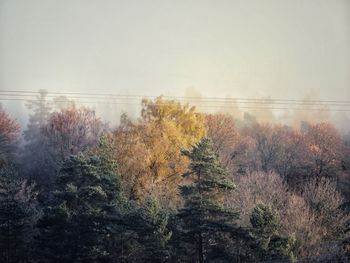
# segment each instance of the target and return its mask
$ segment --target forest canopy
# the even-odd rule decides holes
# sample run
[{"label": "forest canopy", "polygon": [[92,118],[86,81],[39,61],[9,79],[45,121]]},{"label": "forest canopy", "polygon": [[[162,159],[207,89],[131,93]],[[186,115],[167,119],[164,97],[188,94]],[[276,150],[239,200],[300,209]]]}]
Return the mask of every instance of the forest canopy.
[{"label": "forest canopy", "polygon": [[227,113],[205,113],[197,111],[194,106],[162,97],[141,100],[140,118],[135,119],[123,114],[118,125],[112,128],[91,108],[79,106],[72,101],[60,99],[52,104],[43,90],[35,101],[31,101],[27,106],[31,113],[27,127],[22,127],[2,108],[0,112],[0,262],[247,262],[312,260],[326,262],[347,262],[350,251],[350,137],[344,137],[328,122],[305,122],[298,127],[260,121],[254,118],[239,120]]}]

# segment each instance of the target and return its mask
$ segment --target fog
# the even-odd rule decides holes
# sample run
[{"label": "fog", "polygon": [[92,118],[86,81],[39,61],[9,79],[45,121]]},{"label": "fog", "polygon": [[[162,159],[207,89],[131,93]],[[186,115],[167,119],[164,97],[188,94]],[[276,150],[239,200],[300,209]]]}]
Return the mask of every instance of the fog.
[{"label": "fog", "polygon": [[[330,100],[350,100],[349,86],[350,82],[350,2],[345,0],[327,1],[281,1],[275,0],[257,1],[178,1],[174,2],[158,1],[109,1],[77,0],[73,1],[31,0],[0,0],[0,90],[27,91],[47,90],[51,92],[91,92],[156,96],[190,96],[192,92],[202,97],[239,98],[252,98]],[[334,112],[274,110],[273,115],[265,110],[257,109],[252,113],[261,115],[265,118],[273,116],[292,124],[300,118],[325,120],[329,118],[343,129],[349,129],[349,112]],[[92,105],[109,121],[116,121],[120,112],[126,111],[137,117],[139,101],[131,104],[111,105]],[[5,101],[4,96],[0,95],[4,106],[14,116],[22,122],[26,120],[24,102]],[[227,107],[215,110],[226,111]]]}]

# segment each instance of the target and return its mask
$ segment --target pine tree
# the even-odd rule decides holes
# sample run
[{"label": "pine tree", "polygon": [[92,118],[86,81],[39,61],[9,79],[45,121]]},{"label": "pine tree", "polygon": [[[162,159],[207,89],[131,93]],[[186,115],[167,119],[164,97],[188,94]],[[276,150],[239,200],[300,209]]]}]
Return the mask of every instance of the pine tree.
[{"label": "pine tree", "polygon": [[29,121],[27,130],[24,133],[24,137],[26,141],[33,141],[37,140],[41,132],[40,130],[46,123],[50,115],[51,111],[51,107],[48,102],[47,99],[47,94],[48,94],[47,90],[39,90],[39,94],[36,98],[36,100],[32,100],[27,103],[26,105],[28,109],[34,111],[32,112],[34,113],[29,116]]},{"label": "pine tree", "polygon": [[114,239],[116,232],[114,225],[121,224],[121,209],[122,197],[118,175],[114,173],[113,164],[101,157],[80,154],[72,156],[64,163],[56,182],[57,188],[54,193],[53,198],[46,207],[44,215],[40,222],[41,233],[38,246],[38,251],[41,255],[42,262],[111,262]]},{"label": "pine tree", "polygon": [[39,213],[36,198],[36,193],[33,189],[34,185],[28,185],[27,182],[18,178],[13,168],[6,167],[1,169],[0,174],[0,262],[4,262],[8,263],[13,262],[27,262],[31,255],[33,244],[33,238],[35,230],[34,226]]},{"label": "pine tree", "polygon": [[256,241],[258,245],[255,251],[257,258],[261,260],[282,259],[288,259],[293,262],[295,261],[295,257],[293,252],[295,241],[294,237],[284,237],[278,234],[278,230],[279,226],[277,213],[273,211],[271,207],[263,204],[258,204],[254,209],[251,215],[250,220],[252,227],[252,234]]},{"label": "pine tree", "polygon": [[27,176],[35,180],[40,186],[44,186],[45,193],[41,192],[40,194],[46,195],[51,187],[54,180],[54,175],[56,175],[56,166],[54,165],[55,161],[53,157],[47,152],[47,141],[43,135],[42,130],[48,120],[52,110],[50,104],[47,99],[48,92],[45,90],[39,90],[35,100],[31,100],[27,102],[26,106],[32,113],[29,117],[27,128],[24,132],[24,138],[26,143],[24,149],[22,156],[23,163],[22,172]]},{"label": "pine tree", "polygon": [[191,151],[184,150],[183,154],[191,160],[190,171],[184,175],[192,178],[192,182],[188,185],[181,186],[181,190],[185,201],[184,207],[179,210],[177,218],[177,234],[173,237],[181,239],[176,241],[178,244],[178,254],[184,255],[179,261],[200,262],[206,262],[223,259],[228,255],[225,249],[225,244],[219,244],[221,240],[237,230],[234,224],[234,220],[238,218],[238,214],[230,209],[226,208],[222,205],[225,192],[233,190],[235,186],[233,182],[227,178],[226,173],[216,153],[214,152],[211,140],[203,138],[198,144],[194,145]]},{"label": "pine tree", "polygon": [[169,215],[165,210],[161,208],[158,199],[154,196],[149,196],[145,201],[142,207],[138,212],[138,217],[140,215],[142,224],[140,224],[135,228],[140,238],[139,242],[144,246],[144,252],[142,258],[142,262],[166,262],[169,258],[169,253],[167,245],[172,233],[168,229],[168,223]]},{"label": "pine tree", "polygon": [[38,250],[41,262],[165,262],[168,258],[167,243],[170,237],[170,233],[167,228],[168,214],[161,208],[157,199],[153,197],[148,198],[141,207],[134,201],[127,200],[124,194],[118,173],[118,168],[111,155],[111,149],[105,137],[102,137],[95,155],[81,154],[73,156],[64,163],[56,183],[57,187],[52,200],[47,205],[44,216],[39,225],[41,232],[38,244]]}]

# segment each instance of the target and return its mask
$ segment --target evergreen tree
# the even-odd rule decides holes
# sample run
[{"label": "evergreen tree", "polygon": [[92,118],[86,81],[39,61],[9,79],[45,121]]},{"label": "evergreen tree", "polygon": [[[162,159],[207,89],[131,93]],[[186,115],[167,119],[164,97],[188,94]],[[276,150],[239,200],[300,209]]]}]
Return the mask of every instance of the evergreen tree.
[{"label": "evergreen tree", "polygon": [[42,133],[42,129],[46,124],[51,113],[51,107],[47,99],[48,92],[45,90],[39,90],[38,95],[35,100],[31,100],[27,102],[26,106],[32,113],[29,117],[27,128],[24,132],[24,137],[26,144],[24,148],[22,159],[22,172],[29,177],[34,179],[40,186],[44,186],[45,194],[48,192],[52,185],[54,176],[57,170],[52,168],[55,161],[51,155],[47,152],[47,141]]},{"label": "evergreen tree", "polygon": [[47,94],[48,94],[47,90],[40,89],[38,93],[39,93],[35,100],[28,101],[26,105],[29,110],[32,110],[33,114],[32,113],[29,117],[29,121],[27,129],[24,133],[24,137],[26,141],[31,142],[29,141],[34,141],[38,139],[41,132],[41,128],[45,125],[50,115],[51,111],[51,107],[47,100]]},{"label": "evergreen tree", "polygon": [[252,227],[252,234],[256,241],[258,245],[255,251],[255,253],[260,260],[283,259],[287,258],[291,261],[295,261],[295,257],[293,252],[295,241],[294,237],[284,237],[278,234],[278,230],[279,226],[277,214],[273,211],[271,207],[262,204],[258,204],[254,209],[251,215],[250,220]]},{"label": "evergreen tree", "polygon": [[160,206],[158,200],[153,197],[148,198],[142,207],[132,201],[126,200],[119,178],[117,166],[110,154],[110,147],[104,137],[102,137],[96,155],[81,154],[70,157],[64,164],[56,182],[57,188],[53,195],[53,200],[48,203],[43,217],[39,224],[41,231],[38,244],[38,250],[41,262],[165,262],[168,257],[167,244],[170,234],[167,229],[168,215]]},{"label": "evergreen tree", "polygon": [[140,238],[139,242],[144,246],[144,252],[142,258],[142,262],[166,262],[169,258],[169,253],[167,245],[172,233],[168,229],[168,221],[169,217],[167,212],[161,208],[158,199],[154,196],[149,196],[145,201],[142,207],[138,213],[141,219],[142,224],[135,228]]},{"label": "evergreen tree", "polygon": [[122,197],[118,175],[114,172],[113,164],[103,158],[96,156],[91,156],[80,154],[72,156],[64,163],[56,182],[57,188],[53,195],[53,200],[49,202],[45,210],[44,216],[40,221],[41,234],[39,240],[39,251],[42,262],[113,262],[111,258],[113,253],[111,243],[115,242],[114,237],[117,233],[113,225],[120,224],[121,218],[121,209]]},{"label": "evergreen tree", "polygon": [[176,224],[178,225],[175,240],[178,244],[177,246],[178,254],[182,254],[183,257],[178,259],[180,261],[197,262],[228,261],[228,253],[224,244],[219,242],[237,230],[237,228],[234,224],[234,220],[238,218],[238,214],[230,209],[226,208],[222,205],[225,192],[232,190],[236,187],[233,182],[227,178],[226,173],[213,149],[212,143],[208,138],[203,138],[198,144],[194,145],[191,151],[184,150],[183,154],[191,160],[190,171],[183,176],[192,177],[192,182],[188,185],[181,186],[181,190],[185,201],[184,207],[179,210]]},{"label": "evergreen tree", "polygon": [[34,185],[28,185],[26,181],[19,179],[13,169],[13,168],[6,167],[1,169],[0,174],[0,262],[4,262],[8,263],[13,262],[28,262],[31,255],[33,244],[33,238],[35,230],[34,226],[39,213],[36,198],[36,193],[33,189]]}]

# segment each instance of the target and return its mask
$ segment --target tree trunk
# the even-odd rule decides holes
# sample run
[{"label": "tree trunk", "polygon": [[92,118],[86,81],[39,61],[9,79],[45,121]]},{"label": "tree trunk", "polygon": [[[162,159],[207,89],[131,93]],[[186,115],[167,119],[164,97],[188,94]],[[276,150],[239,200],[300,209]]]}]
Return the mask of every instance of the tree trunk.
[{"label": "tree trunk", "polygon": [[199,237],[199,244],[198,253],[199,263],[204,263],[203,248],[203,240],[202,233],[200,230]]}]

